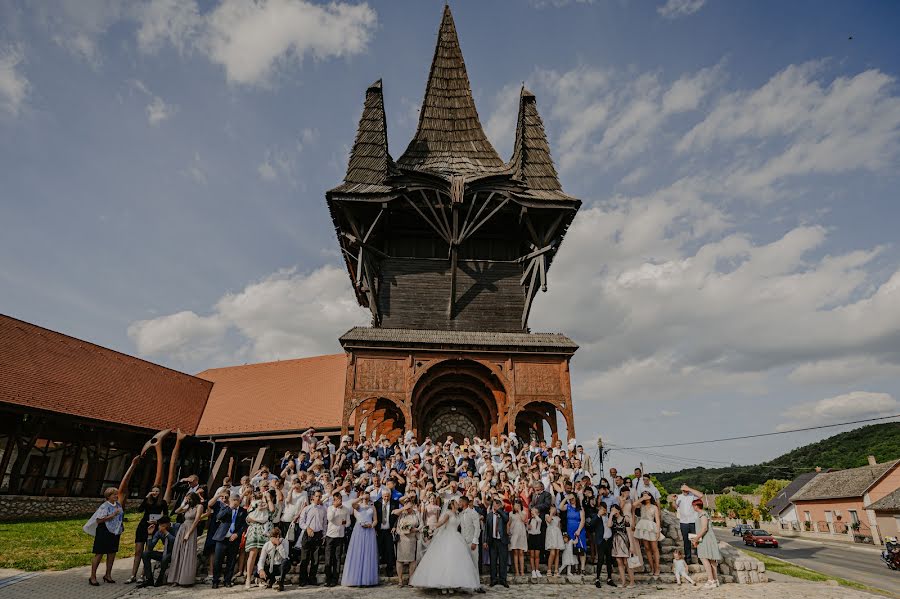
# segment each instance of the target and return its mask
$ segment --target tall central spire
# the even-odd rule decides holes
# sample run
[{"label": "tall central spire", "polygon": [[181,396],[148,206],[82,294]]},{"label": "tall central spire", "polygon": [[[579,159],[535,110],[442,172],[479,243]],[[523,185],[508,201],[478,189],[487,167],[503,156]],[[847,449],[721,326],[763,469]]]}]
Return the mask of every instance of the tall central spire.
[{"label": "tall central spire", "polygon": [[500,171],[506,166],[488,140],[482,128],[471,92],[470,85],[453,18],[449,6],[445,6],[425,94],[420,112],[417,130],[407,149],[397,162],[400,167],[434,172],[447,175],[454,174],[465,175]]}]

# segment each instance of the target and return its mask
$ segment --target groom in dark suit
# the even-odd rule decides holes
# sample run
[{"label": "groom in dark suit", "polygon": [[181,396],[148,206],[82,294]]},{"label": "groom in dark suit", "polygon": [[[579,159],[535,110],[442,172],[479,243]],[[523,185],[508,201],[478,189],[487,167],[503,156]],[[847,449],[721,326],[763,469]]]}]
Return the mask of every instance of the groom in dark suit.
[{"label": "groom in dark suit", "polygon": [[507,532],[508,516],[500,499],[494,499],[486,518],[483,533],[483,541],[485,550],[489,551],[490,567],[490,586],[500,584],[509,589],[507,580],[508,564],[509,538]]},{"label": "groom in dark suit", "polygon": [[394,535],[395,535],[398,517],[394,512],[400,508],[400,502],[392,498],[392,491],[387,487],[382,487],[381,498],[374,501],[373,505],[377,516],[376,535],[380,563],[385,564],[385,576],[394,576],[396,563]]}]

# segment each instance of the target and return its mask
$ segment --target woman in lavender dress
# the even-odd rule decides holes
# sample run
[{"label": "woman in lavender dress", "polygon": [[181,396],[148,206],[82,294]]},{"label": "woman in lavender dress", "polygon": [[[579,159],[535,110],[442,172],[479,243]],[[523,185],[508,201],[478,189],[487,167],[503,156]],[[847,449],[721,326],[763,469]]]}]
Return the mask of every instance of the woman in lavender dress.
[{"label": "woman in lavender dress", "polygon": [[376,534],[377,515],[367,493],[363,493],[359,498],[352,502],[352,506],[356,522],[350,538],[341,582],[342,586],[351,586],[358,587],[377,586],[379,582],[379,563]]}]

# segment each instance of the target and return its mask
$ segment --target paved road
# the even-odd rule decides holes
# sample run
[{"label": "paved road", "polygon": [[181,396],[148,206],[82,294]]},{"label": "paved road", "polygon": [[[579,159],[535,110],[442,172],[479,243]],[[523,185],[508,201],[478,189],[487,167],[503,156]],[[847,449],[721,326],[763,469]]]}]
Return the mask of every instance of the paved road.
[{"label": "paved road", "polygon": [[723,540],[736,547],[749,549],[827,574],[843,578],[900,595],[900,571],[891,571],[882,563],[876,551],[855,548],[850,546],[845,547],[792,538],[788,538],[776,536],[779,542],[779,548],[762,548],[746,547],[740,538],[731,535],[730,530],[726,531],[717,528],[716,533],[718,540]]}]

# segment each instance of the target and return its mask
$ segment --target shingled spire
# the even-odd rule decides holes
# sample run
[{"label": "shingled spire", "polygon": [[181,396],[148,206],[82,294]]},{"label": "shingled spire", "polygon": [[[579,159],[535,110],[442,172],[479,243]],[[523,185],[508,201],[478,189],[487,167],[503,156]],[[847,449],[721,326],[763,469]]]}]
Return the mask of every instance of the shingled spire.
[{"label": "shingled spire", "polygon": [[545,199],[573,199],[562,192],[562,188],[550,154],[550,150],[542,120],[538,112],[534,95],[523,86],[521,90],[514,149],[509,165],[512,176],[524,182],[529,191],[528,195]]},{"label": "shingled spire", "polygon": [[495,172],[504,169],[505,165],[485,135],[472,97],[469,80],[461,51],[453,18],[449,6],[445,6],[416,133],[405,152],[397,162],[399,166],[412,169],[430,171],[446,175],[455,174],[464,175]]},{"label": "shingled spire", "polygon": [[381,186],[386,179],[392,161],[388,151],[386,120],[382,90],[382,82],[380,79],[367,88],[364,107],[353,148],[351,152],[344,184],[363,186]]}]

